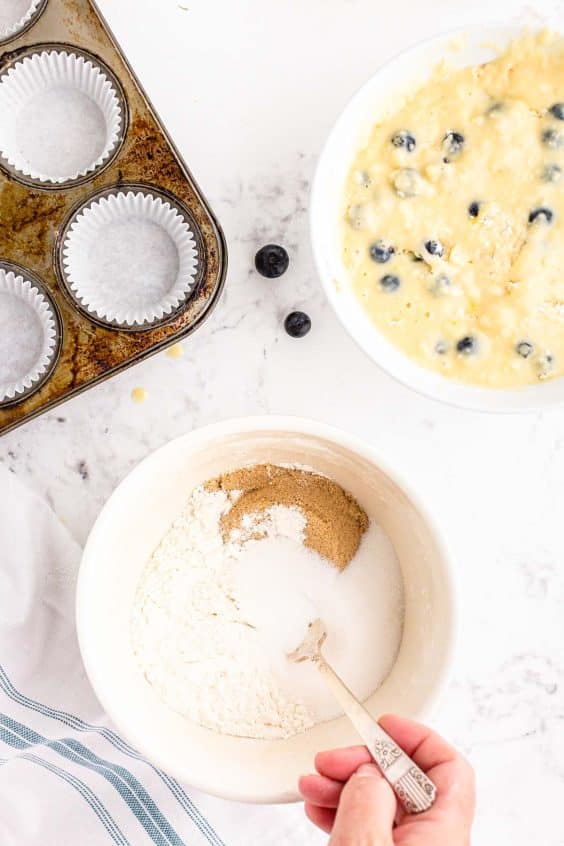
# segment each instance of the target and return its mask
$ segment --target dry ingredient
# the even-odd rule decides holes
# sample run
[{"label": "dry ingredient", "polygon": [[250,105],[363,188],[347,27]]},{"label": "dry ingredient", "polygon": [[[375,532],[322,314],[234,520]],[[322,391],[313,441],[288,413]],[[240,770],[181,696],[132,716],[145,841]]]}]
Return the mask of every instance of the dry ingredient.
[{"label": "dry ingredient", "polygon": [[222,516],[221,523],[224,540],[235,529],[240,529],[245,516],[261,512],[274,504],[301,509],[306,518],[305,543],[323,557],[332,561],[340,568],[344,568],[357,552],[362,536],[370,523],[365,512],[348,492],[327,477],[300,469],[265,464],[248,467],[225,474],[207,485],[210,490],[217,488],[230,492],[240,492],[236,501],[226,514]]},{"label": "dry ingredient", "polygon": [[[400,644],[403,625],[403,589],[398,563],[389,539],[347,492],[323,476],[296,468],[259,465],[224,475],[192,491],[184,509],[161,541],[144,570],[135,596],[131,622],[132,648],[141,669],[161,700],[196,723],[218,732],[254,738],[285,738],[341,713],[312,666],[290,664],[286,655],[300,643],[311,620],[321,615],[330,630],[325,652],[354,691],[364,700],[380,685],[392,667]],[[331,559],[318,551],[329,550]]]}]

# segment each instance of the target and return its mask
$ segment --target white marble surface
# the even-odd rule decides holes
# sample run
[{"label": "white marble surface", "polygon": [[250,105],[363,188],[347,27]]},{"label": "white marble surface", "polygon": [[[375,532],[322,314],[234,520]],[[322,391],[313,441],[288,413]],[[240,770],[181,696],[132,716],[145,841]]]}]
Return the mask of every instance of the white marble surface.
[{"label": "white marble surface", "polygon": [[[497,417],[457,411],[412,394],[377,370],[346,335],[324,301],[310,256],[307,211],[309,188],[316,156],[332,122],[349,95],[390,55],[421,38],[472,20],[504,20],[522,11],[521,3],[451,0],[307,0],[239,0],[184,0],[185,10],[174,0],[100,0],[101,6],[225,228],[231,255],[226,295],[210,321],[184,345],[184,358],[175,361],[162,354],[0,440],[0,460],[47,498],[78,540],[83,542],[102,503],[125,473],[151,450],[180,433],[223,417],[261,413],[286,413],[314,417],[350,430],[382,448],[425,494],[448,533],[454,550],[462,597],[461,639],[454,680],[435,721],[471,758],[478,772],[479,802],[475,844],[564,845],[559,806],[564,787],[564,411],[519,417]],[[262,280],[252,271],[254,251],[269,240],[285,244],[293,257],[288,275],[277,281]],[[314,324],[311,334],[299,342],[286,337],[281,323],[286,313],[297,307],[309,311]],[[129,394],[136,385],[149,390],[145,404],[134,405]],[[562,13],[562,1],[535,5]]]}]

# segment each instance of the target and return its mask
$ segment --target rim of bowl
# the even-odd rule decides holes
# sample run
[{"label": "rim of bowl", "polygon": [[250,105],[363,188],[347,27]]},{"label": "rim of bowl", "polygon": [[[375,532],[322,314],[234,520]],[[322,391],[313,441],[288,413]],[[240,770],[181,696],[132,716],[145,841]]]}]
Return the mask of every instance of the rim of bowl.
[{"label": "rim of bowl", "polygon": [[[378,368],[396,381],[417,394],[449,406],[470,411],[493,413],[530,413],[564,404],[564,376],[538,384],[514,388],[491,388],[447,378],[419,365],[385,337],[373,323],[369,332],[364,330],[368,324],[361,328],[361,321],[344,314],[334,278],[324,270],[324,234],[318,218],[323,178],[336,136],[346,124],[355,125],[348,117],[355,106],[361,102],[383,72],[410,56],[414,56],[438,45],[436,64],[443,57],[449,42],[465,36],[471,37],[478,35],[483,38],[484,46],[488,46],[488,39],[509,40],[529,31],[541,31],[544,27],[538,24],[527,25],[516,22],[491,21],[482,25],[476,24],[446,30],[403,48],[386,61],[350,96],[334,121],[318,157],[311,188],[309,215],[311,245],[318,276],[326,296],[341,325],[356,344]],[[409,367],[409,374],[400,371],[394,362],[384,361],[380,351],[375,351],[372,344],[375,336],[397,360]],[[433,385],[426,384],[428,379]]]},{"label": "rim of bowl", "polygon": [[153,749],[145,734],[129,731],[127,716],[120,708],[114,709],[111,694],[100,680],[92,655],[96,652],[83,625],[83,609],[89,604],[88,583],[95,569],[94,559],[89,558],[90,550],[104,531],[104,523],[116,500],[128,495],[138,476],[142,475],[148,465],[158,463],[163,453],[175,450],[180,443],[191,442],[194,448],[206,445],[215,439],[245,432],[289,432],[306,436],[323,438],[360,456],[380,469],[409,499],[427,526],[438,551],[448,600],[448,642],[442,667],[438,671],[433,690],[419,715],[421,719],[427,718],[435,709],[451,678],[458,641],[460,620],[458,592],[453,555],[444,533],[422,498],[405,478],[403,473],[393,469],[385,458],[372,447],[360,439],[339,428],[315,420],[291,416],[263,416],[232,418],[200,427],[171,440],[147,455],[122,479],[102,508],[90,532],[82,554],[76,589],[75,612],[77,636],[83,665],[94,692],[104,710],[123,736],[150,761],[192,787],[219,798],[254,804],[287,804],[301,799],[297,791],[262,795],[251,798],[249,794],[231,789],[223,790],[216,785],[198,779],[197,772],[186,773],[160,756],[158,749]]}]

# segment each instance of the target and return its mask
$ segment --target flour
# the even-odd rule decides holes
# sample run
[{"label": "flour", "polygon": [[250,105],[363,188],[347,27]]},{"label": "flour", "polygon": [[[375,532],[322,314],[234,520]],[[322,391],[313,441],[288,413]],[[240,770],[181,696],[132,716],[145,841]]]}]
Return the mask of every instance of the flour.
[{"label": "flour", "polygon": [[143,572],[134,602],[131,624],[132,645],[137,661],[159,698],[176,711],[203,726],[222,733],[255,738],[280,738],[292,736],[340,713],[313,665],[291,665],[286,656],[302,639],[311,620],[321,616],[329,630],[326,654],[361,700],[369,696],[388,674],[398,651],[403,626],[403,591],[398,564],[390,541],[373,521],[350,565],[342,572],[303,543],[307,519],[299,509],[276,505],[256,515],[246,515],[240,527],[224,541],[219,522],[237,499],[237,493],[198,488],[192,493],[182,513],[167,532]]}]

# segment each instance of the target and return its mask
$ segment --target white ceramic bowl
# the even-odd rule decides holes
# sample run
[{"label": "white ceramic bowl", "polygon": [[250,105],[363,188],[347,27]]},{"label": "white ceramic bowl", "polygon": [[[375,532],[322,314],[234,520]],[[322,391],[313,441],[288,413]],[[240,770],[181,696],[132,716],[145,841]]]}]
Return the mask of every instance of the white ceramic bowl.
[{"label": "white ceramic bowl", "polygon": [[386,464],[385,460],[346,434],[313,421],[268,417],[229,421],[198,430],[173,441],[148,457],[122,482],[103,509],[88,539],[80,570],[77,594],[77,629],[85,668],[101,703],[123,735],[147,757],[181,781],[215,795],[234,800],[262,803],[296,801],[298,775],[311,771],[316,751],[359,742],[347,718],[341,717],[288,740],[262,741],[223,736],[199,727],[168,708],[157,697],[136,664],[130,648],[129,621],[133,598],[143,566],[194,486],[230,468],[256,462],[288,462],[308,465],[336,480],[353,493],[390,536],[401,564],[406,594],[405,628],[398,658],[390,676],[367,703],[374,715],[393,711],[420,718],[427,716],[445,685],[451,666],[455,637],[455,601],[451,567],[441,533],[421,501]]},{"label": "white ceramic bowl", "polygon": [[398,97],[416,89],[427,79],[440,60],[447,57],[457,68],[488,61],[523,31],[520,26],[489,25],[446,33],[408,49],[383,66],[358,92],[347,105],[330,134],[319,160],[312,191],[310,217],[313,249],[318,271],[328,298],[341,322],[353,338],[378,365],[403,384],[430,397],[464,408],[500,412],[537,410],[564,401],[564,378],[518,389],[496,389],[473,386],[452,380],[421,367],[394,346],[381,334],[351,290],[342,260],[342,238],[338,226],[343,217],[345,181],[356,152],[364,145],[375,122],[391,108]]}]

